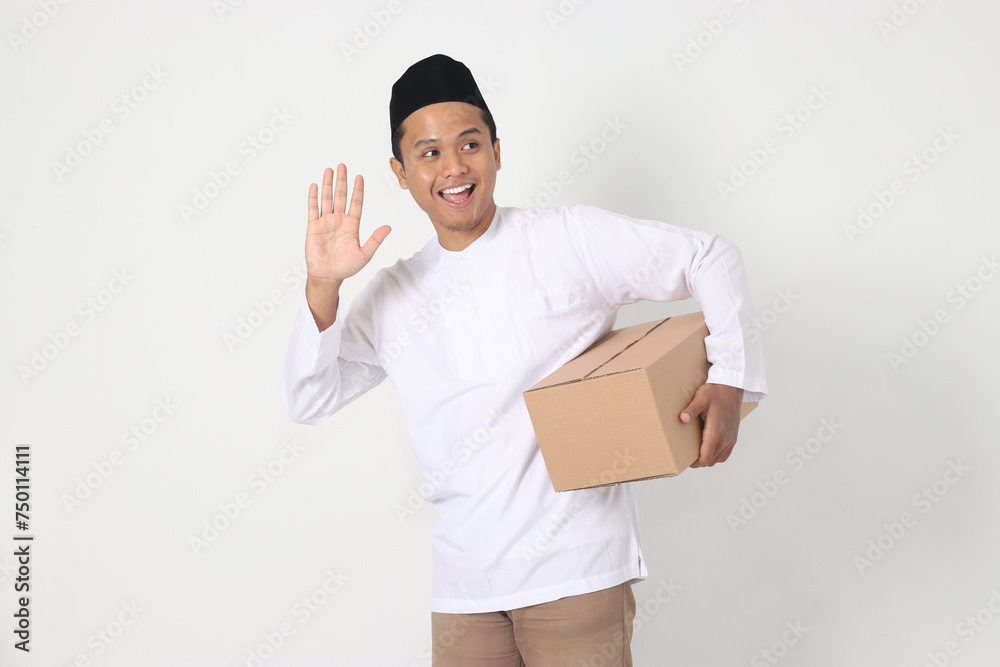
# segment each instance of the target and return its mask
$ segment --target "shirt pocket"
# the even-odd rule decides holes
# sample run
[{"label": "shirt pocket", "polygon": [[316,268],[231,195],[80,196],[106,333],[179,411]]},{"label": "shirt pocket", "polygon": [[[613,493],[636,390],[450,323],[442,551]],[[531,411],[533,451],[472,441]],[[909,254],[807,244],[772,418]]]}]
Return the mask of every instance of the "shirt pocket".
[{"label": "shirt pocket", "polygon": [[557,288],[513,295],[510,300],[511,313],[523,354],[530,365],[554,369],[576,356],[600,336],[609,320],[614,321],[614,315],[610,314],[581,287]]},{"label": "shirt pocket", "polygon": [[517,295],[511,298],[512,315],[516,321],[528,321],[560,315],[586,302],[586,291],[582,288],[567,289]]}]

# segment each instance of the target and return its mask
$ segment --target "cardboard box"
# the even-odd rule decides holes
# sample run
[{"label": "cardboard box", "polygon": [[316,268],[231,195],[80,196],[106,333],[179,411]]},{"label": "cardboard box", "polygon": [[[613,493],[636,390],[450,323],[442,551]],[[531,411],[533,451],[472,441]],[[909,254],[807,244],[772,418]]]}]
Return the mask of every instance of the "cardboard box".
[{"label": "cardboard box", "polygon": [[[706,381],[709,367],[704,340],[708,333],[701,311],[612,331],[575,358],[532,387],[523,394],[554,489],[561,491],[678,475],[698,458],[703,423],[698,419],[685,425],[678,417],[698,387]],[[757,405],[756,401],[742,404],[741,419]]]}]

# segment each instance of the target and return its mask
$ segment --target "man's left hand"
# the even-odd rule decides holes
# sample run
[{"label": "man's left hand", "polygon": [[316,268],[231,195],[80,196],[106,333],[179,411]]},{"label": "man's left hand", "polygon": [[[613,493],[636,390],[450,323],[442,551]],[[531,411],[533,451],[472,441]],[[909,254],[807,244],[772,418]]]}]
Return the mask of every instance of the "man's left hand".
[{"label": "man's left hand", "polygon": [[740,412],[743,395],[743,389],[726,385],[705,383],[697,389],[691,401],[680,414],[680,420],[687,424],[697,417],[701,417],[703,424],[702,439],[699,458],[690,467],[712,466],[724,462],[728,459],[737,440],[740,418]]}]

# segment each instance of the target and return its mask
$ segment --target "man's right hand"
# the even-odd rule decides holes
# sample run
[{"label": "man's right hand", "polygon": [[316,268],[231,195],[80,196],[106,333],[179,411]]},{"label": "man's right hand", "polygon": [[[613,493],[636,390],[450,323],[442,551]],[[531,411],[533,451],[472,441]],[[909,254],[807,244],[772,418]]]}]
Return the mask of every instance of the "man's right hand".
[{"label": "man's right hand", "polygon": [[318,188],[315,183],[310,186],[308,200],[308,225],[305,251],[307,271],[306,297],[318,328],[322,331],[331,325],[336,317],[340,285],[345,279],[358,273],[372,258],[377,248],[390,232],[390,226],[382,226],[375,230],[363,246],[359,242],[359,230],[363,201],[363,177],[356,176],[349,209],[347,207],[347,170],[345,165],[338,164],[335,189],[333,169],[326,168],[323,179],[322,210],[317,201]]}]

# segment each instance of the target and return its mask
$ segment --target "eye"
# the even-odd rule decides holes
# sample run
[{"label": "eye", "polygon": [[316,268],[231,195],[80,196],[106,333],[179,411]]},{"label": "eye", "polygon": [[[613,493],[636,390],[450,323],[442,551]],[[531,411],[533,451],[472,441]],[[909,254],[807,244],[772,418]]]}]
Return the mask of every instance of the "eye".
[{"label": "eye", "polygon": [[431,149],[423,153],[421,157],[431,157],[436,156],[438,152],[437,149]]},{"label": "eye", "polygon": [[467,148],[474,149],[479,146],[478,142],[473,141],[466,144],[463,148]]}]

